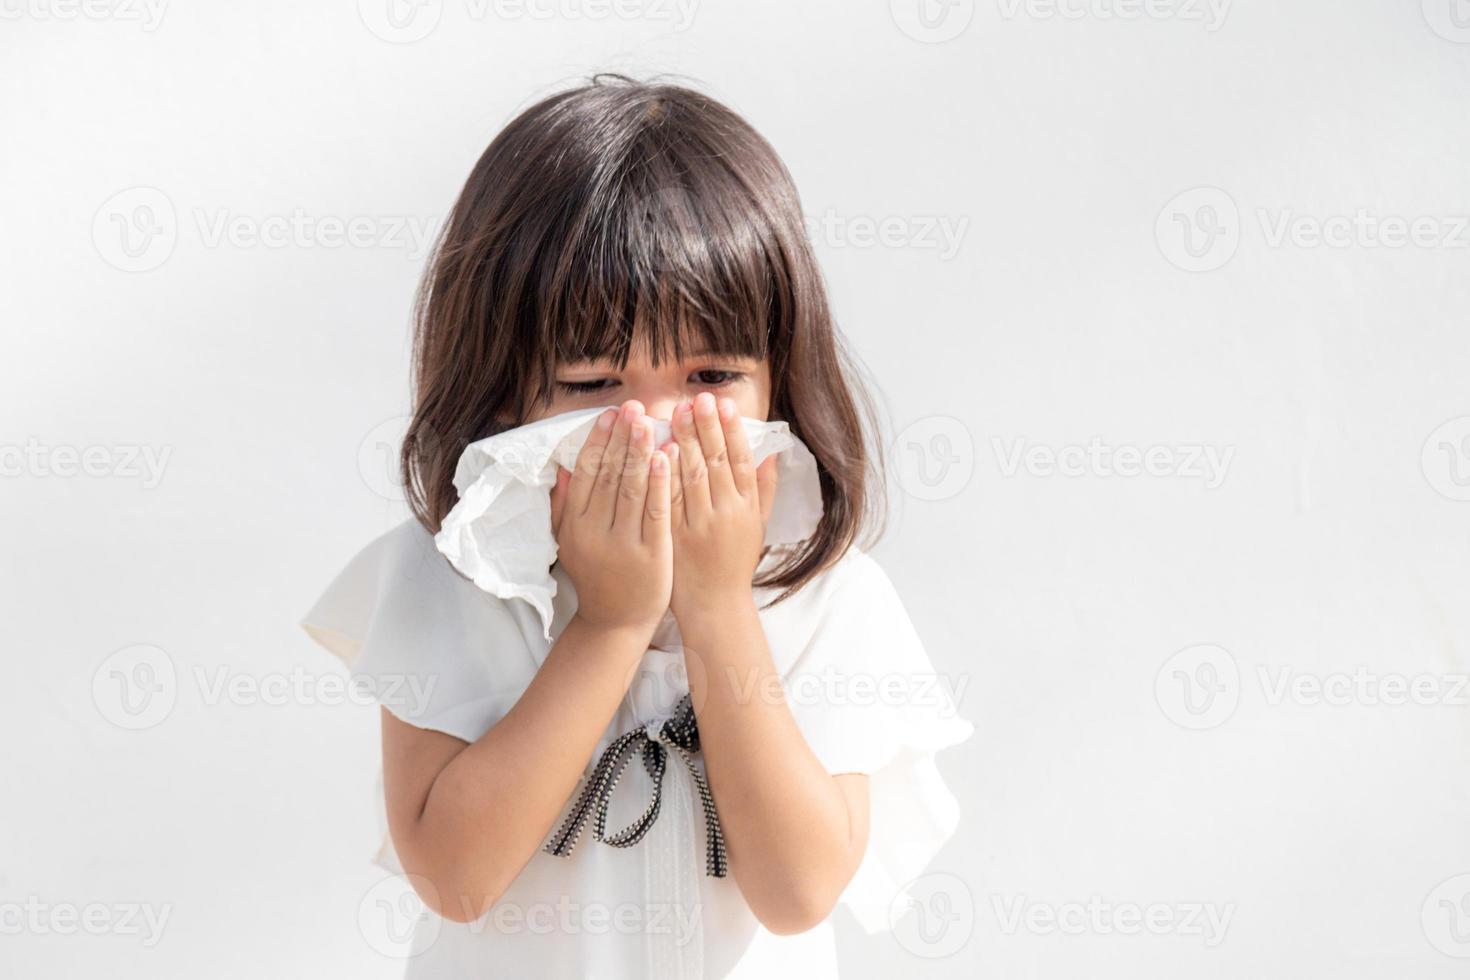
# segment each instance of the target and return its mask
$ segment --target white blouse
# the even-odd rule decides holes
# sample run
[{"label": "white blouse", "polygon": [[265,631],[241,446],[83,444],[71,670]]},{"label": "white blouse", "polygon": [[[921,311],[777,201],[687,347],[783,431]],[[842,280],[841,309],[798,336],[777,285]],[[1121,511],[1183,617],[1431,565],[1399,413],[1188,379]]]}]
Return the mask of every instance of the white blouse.
[{"label": "white blouse", "polygon": [[[580,977],[619,980],[800,976],[807,980],[838,976],[831,921],[796,936],[772,935],[756,921],[733,878],[706,875],[706,824],[692,778],[675,752],[668,754],[660,812],[643,840],[622,849],[594,839],[590,820],[569,857],[538,851],[497,903],[474,923],[455,923],[423,910],[407,954],[408,978]],[[907,884],[921,872],[958,825],[958,805],[934,766],[935,752],[968,739],[974,726],[957,716],[947,679],[936,673],[889,578],[869,555],[856,547],[781,604],[758,612],[791,711],[809,746],[828,772],[870,774],[870,837],[865,858],[840,900],[868,933],[890,928]],[[405,722],[473,742],[504,716],[524,691],[577,607],[575,588],[559,564],[551,567],[556,583],[550,641],[531,602],[485,593],[451,566],[423,526],[410,519],[372,542],[341,571],[301,623],[312,637],[346,662],[356,683]],[[656,729],[688,691],[677,624],[670,613],[659,628],[583,776],[618,735],[636,728]],[[649,803],[654,785],[636,753],[610,795],[608,833],[634,822]],[[376,861],[394,873],[403,871],[386,836]],[[758,608],[780,592],[755,588]],[[760,566],[780,557],[773,547]]]}]

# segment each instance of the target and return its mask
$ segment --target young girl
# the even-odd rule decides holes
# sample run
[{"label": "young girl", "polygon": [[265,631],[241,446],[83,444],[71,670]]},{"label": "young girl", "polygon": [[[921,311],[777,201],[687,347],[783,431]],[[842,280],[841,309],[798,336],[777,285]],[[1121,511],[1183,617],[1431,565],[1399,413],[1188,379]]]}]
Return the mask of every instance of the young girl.
[{"label": "young girl", "polygon": [[[469,176],[430,262],[417,309],[414,418],[402,453],[414,518],[372,543],[337,577],[303,625],[372,686],[380,701],[388,836],[379,862],[406,875],[428,910],[416,927],[409,977],[835,977],[837,960],[828,916],[840,900],[873,932],[903,911],[903,890],[956,828],[957,809],[932,762],[936,751],[968,737],[888,578],[857,542],[871,525],[881,473],[864,445],[871,412],[839,344],[792,181],[772,148],[731,110],[688,88],[603,76],[527,108],[494,139]],[[558,414],[606,406],[570,471],[560,468],[551,495],[555,598],[549,641],[529,604],[481,591],[437,553],[433,535],[456,502],[455,467],[467,444]],[[808,538],[771,545],[764,537],[776,486],[774,456],[755,467],[742,420],[782,420],[818,461],[821,518]],[[671,420],[671,438],[655,446],[653,421]]]}]

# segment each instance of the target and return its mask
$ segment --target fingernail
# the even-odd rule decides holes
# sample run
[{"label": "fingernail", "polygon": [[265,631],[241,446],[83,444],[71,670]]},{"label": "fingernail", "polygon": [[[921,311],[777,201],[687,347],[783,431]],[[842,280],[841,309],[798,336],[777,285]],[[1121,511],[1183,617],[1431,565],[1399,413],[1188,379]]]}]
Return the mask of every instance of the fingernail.
[{"label": "fingernail", "polygon": [[733,418],[735,414],[735,408],[733,400],[726,398],[720,400],[718,404],[721,416],[727,420]]},{"label": "fingernail", "polygon": [[668,457],[661,452],[656,452],[653,457],[653,471],[661,475],[667,472],[668,464]]},{"label": "fingernail", "polygon": [[612,428],[617,412],[610,410],[601,414],[598,418],[597,425],[604,430],[608,430]]},{"label": "fingernail", "polygon": [[707,416],[714,413],[715,406],[715,401],[714,396],[702,392],[696,399],[697,407],[700,413]]}]

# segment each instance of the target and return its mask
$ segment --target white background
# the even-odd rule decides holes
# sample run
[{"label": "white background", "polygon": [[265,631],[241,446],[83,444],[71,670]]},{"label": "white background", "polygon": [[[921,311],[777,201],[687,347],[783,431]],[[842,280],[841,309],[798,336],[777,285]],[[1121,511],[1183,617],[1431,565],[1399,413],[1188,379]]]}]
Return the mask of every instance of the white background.
[{"label": "white background", "polygon": [[[1466,98],[1470,88],[1470,5],[1437,0],[1244,0],[1231,4],[1089,0],[932,3],[927,28],[911,3],[697,0],[629,0],[600,19],[573,3],[490,6],[471,0],[408,6],[402,31],[373,2],[70,6],[63,0],[0,0],[0,250],[0,444],[4,684],[0,688],[0,974],[21,977],[398,977],[358,928],[359,905],[374,884],[375,709],[322,703],[337,666],[294,622],[354,551],[405,514],[386,469],[407,402],[407,312],[427,243],[395,228],[434,226],[492,134],[532,100],[597,69],[682,73],[753,121],[796,176],[844,331],[880,389],[894,464],[891,529],[877,550],[939,668],[966,686],[960,707],[977,736],[940,758],[965,822],[915,891],[945,929],[865,935],[839,916],[844,977],[1462,977],[1470,945],[1470,691],[1470,560],[1470,310]],[[130,732],[117,677],[161,690],[151,727]],[[307,688],[269,705],[249,689],[295,678]],[[1127,447],[1156,451],[1153,472],[1126,476]],[[357,244],[333,244],[333,222],[366,221]],[[168,915],[160,938],[127,909]],[[1427,704],[1390,702],[1418,677]],[[1229,463],[1213,475],[1189,458],[1206,450]],[[97,902],[101,936],[73,923]],[[1222,934],[1191,907],[1230,916]],[[154,473],[131,456],[167,453]]]}]

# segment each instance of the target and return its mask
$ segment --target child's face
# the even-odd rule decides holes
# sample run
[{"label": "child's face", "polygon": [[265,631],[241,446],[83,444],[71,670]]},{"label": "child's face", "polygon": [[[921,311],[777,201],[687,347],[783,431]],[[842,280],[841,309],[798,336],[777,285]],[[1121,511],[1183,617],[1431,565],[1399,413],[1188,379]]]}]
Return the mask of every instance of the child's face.
[{"label": "child's face", "polygon": [[609,359],[559,364],[555,373],[555,389],[551,405],[539,406],[528,422],[575,410],[619,405],[632,398],[642,403],[646,415],[656,419],[670,420],[675,406],[705,391],[735,400],[740,415],[758,420],[767,420],[770,396],[770,373],[767,361],[737,355],[687,354],[682,361],[667,359],[655,369],[645,346],[640,342],[631,349],[626,366],[621,370]]}]

